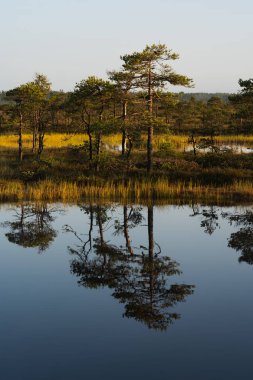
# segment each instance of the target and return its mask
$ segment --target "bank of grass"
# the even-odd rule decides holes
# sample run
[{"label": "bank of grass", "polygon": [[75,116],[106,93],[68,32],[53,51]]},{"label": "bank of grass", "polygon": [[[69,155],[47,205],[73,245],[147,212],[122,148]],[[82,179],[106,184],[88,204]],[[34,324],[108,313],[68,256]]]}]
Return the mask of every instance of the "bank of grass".
[{"label": "bank of grass", "polygon": [[87,200],[100,201],[135,202],[140,203],[177,201],[183,203],[188,202],[213,202],[217,203],[222,202],[249,202],[253,200],[253,184],[250,182],[244,182],[238,181],[232,184],[217,187],[213,186],[205,186],[196,184],[180,182],[176,183],[171,183],[166,179],[161,179],[154,181],[150,180],[106,181],[99,179],[93,178],[85,183],[45,180],[34,183],[24,183],[21,181],[0,181],[0,201],[19,201],[78,202]]},{"label": "bank of grass", "polygon": [[[100,171],[96,172],[94,164],[90,165],[87,150],[73,148],[84,142],[84,135],[53,134],[46,136],[45,142],[46,146],[39,162],[31,151],[32,135],[24,135],[24,160],[20,163],[17,159],[17,136],[0,136],[0,146],[6,141],[5,149],[0,149],[0,201],[42,201],[79,202],[84,200],[147,203],[151,202],[168,203],[213,202],[217,203],[228,202],[251,202],[253,198],[253,154],[244,154],[236,155],[232,153],[217,154],[211,153],[194,156],[192,152],[179,152],[161,145],[165,142],[183,143],[186,136],[155,136],[154,168],[152,176],[147,176],[146,169],[146,151],[138,148],[133,150],[130,161],[121,157],[119,152],[115,153],[104,149],[102,153],[99,165]],[[120,143],[120,135],[104,136],[104,142],[113,146]]]}]

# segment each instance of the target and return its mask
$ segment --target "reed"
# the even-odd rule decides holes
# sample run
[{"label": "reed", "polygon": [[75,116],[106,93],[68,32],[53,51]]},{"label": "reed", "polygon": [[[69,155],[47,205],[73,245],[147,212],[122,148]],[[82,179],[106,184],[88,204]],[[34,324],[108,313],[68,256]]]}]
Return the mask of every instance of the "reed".
[{"label": "reed", "polygon": [[217,136],[215,139],[219,142],[223,143],[238,144],[238,145],[247,144],[252,145],[253,143],[253,136],[251,135],[246,135],[248,136],[242,135],[225,135],[223,136]]},{"label": "reed", "polygon": [[167,202],[174,200],[182,202],[192,202],[245,201],[249,202],[253,200],[253,184],[249,182],[238,181],[233,184],[218,187],[210,186],[204,186],[196,184],[180,182],[176,183],[171,183],[165,179],[159,179],[155,181],[149,180],[133,180],[117,182],[109,181],[105,182],[99,179],[94,178],[88,182],[82,183],[61,181],[56,183],[50,180],[45,180],[34,183],[25,184],[20,181],[0,181],[0,201],[45,201],[78,202],[84,200],[134,202],[141,203],[157,201],[158,202],[162,201]]}]

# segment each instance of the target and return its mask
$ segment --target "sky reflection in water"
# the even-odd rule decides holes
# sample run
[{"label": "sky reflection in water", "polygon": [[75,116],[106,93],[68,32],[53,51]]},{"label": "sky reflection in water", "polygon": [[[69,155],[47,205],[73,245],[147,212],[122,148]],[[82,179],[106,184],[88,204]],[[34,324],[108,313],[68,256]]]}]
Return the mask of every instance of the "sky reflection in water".
[{"label": "sky reflection in water", "polygon": [[175,379],[226,379],[250,378],[250,354],[252,346],[252,325],[253,309],[250,295],[253,288],[252,268],[253,260],[253,212],[251,207],[223,208],[213,206],[173,207],[150,207],[111,205],[102,206],[90,205],[71,206],[38,204],[25,204],[10,206],[2,206],[0,215],[2,231],[1,240],[0,291],[1,299],[0,334],[0,369],[4,379],[116,379],[137,378],[154,379],[171,376]]}]

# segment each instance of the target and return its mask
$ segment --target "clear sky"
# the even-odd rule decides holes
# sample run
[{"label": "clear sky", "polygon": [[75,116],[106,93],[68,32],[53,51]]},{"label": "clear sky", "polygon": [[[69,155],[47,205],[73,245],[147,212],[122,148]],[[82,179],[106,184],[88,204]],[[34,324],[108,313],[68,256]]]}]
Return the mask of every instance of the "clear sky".
[{"label": "clear sky", "polygon": [[253,0],[75,0],[0,0],[0,90],[6,90],[31,80],[36,72],[46,74],[52,82],[54,89],[72,90],[76,82],[90,75],[105,77],[107,70],[120,68],[120,55],[143,49],[148,44],[161,42],[180,54],[180,60],[172,64],[179,73],[192,77],[196,85],[193,91],[214,92],[235,92],[238,88],[238,78],[248,79],[253,77]]}]

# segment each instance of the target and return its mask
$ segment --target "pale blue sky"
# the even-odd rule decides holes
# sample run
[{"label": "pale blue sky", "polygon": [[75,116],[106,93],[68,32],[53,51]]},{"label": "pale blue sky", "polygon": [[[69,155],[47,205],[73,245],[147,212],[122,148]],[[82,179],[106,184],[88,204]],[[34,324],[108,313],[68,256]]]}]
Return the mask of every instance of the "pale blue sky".
[{"label": "pale blue sky", "polygon": [[31,80],[37,71],[46,74],[52,82],[54,89],[73,90],[74,84],[89,75],[106,76],[107,70],[120,68],[120,55],[142,49],[148,44],[161,42],[180,54],[180,60],[172,64],[176,70],[193,78],[195,83],[194,91],[213,92],[228,92],[237,91],[239,78],[253,78],[253,51],[252,47],[253,35],[253,0],[247,0],[90,0],[0,0],[0,69],[1,73],[0,90],[5,90]]}]

